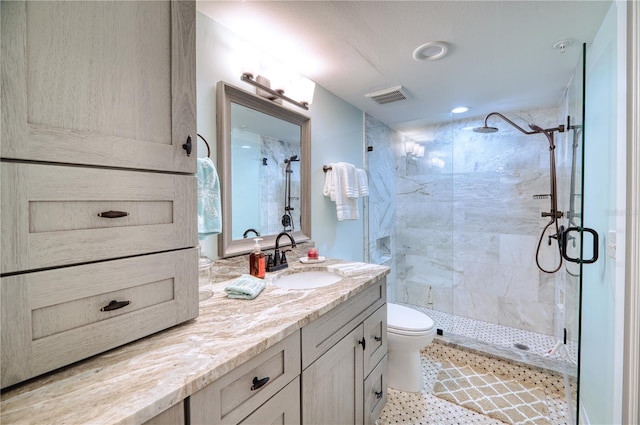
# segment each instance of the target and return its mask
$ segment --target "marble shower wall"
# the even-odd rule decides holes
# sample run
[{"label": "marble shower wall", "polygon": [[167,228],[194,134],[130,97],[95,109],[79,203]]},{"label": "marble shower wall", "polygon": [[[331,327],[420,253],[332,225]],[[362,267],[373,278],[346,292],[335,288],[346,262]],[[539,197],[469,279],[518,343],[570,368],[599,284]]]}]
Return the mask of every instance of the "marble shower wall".
[{"label": "marble shower wall", "polygon": [[367,150],[364,163],[368,175],[369,195],[365,200],[365,209],[367,216],[368,226],[364,233],[368,243],[368,249],[365,255],[365,260],[372,263],[386,265],[391,267],[391,272],[387,277],[388,298],[391,302],[396,300],[396,247],[394,229],[396,217],[396,203],[395,158],[398,153],[394,151],[400,145],[402,137],[399,133],[370,115],[365,114],[365,143]]},{"label": "marble shower wall", "polygon": [[[555,293],[554,276],[540,272],[535,265],[536,249],[540,234],[548,220],[541,217],[540,212],[549,210],[549,200],[533,199],[533,195],[550,193],[548,140],[542,135],[523,135],[498,118],[490,119],[489,125],[500,127],[499,133],[479,134],[470,129],[482,125],[483,116],[431,126],[423,157],[404,153],[403,145],[396,148],[396,191],[395,250],[397,279],[396,292],[399,301],[479,320],[550,335],[554,334],[554,317]],[[556,108],[506,112],[508,117],[525,127],[529,123],[535,123],[545,128],[558,126]],[[557,245],[548,246],[545,236],[540,261],[548,269],[557,263]]]},{"label": "marble shower wall", "polygon": [[290,175],[291,193],[291,206],[294,210],[290,212],[293,228],[289,227],[285,229],[282,223],[287,197],[285,192],[286,168],[287,164],[283,161],[295,155],[300,159],[300,143],[280,140],[272,137],[261,135],[259,166],[260,194],[260,230],[262,235],[270,235],[277,234],[284,230],[300,230],[301,226],[300,205],[300,162],[292,162]]}]

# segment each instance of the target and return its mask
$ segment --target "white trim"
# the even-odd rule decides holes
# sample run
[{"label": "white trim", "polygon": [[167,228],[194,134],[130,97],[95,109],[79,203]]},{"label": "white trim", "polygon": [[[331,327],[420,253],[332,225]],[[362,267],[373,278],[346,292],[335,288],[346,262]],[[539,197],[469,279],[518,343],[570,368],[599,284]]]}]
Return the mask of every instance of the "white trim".
[{"label": "white trim", "polygon": [[626,268],[626,284],[624,370],[622,416],[622,423],[635,424],[639,423],[640,417],[638,409],[638,402],[640,396],[640,225],[640,97],[638,93],[640,89],[640,17],[640,5],[635,1],[628,1],[627,6],[627,85],[628,89],[627,110],[627,198],[626,213],[627,223],[626,252],[625,258]]},{"label": "white trim", "polygon": [[[627,138],[627,33],[627,8],[626,1],[616,1],[616,32],[615,36],[616,54],[616,112],[615,117],[616,136],[613,148],[616,156],[615,160],[616,168],[613,178],[616,183],[614,227],[616,233],[614,245],[615,259],[613,263],[616,272],[613,283],[614,301],[614,308],[612,320],[614,324],[613,371],[613,400],[612,423],[618,424],[622,423],[622,410],[624,394],[624,351],[625,295],[626,287],[625,283],[626,223],[626,214],[618,213],[626,210],[627,170],[626,164]],[[613,242],[607,239],[607,245]],[[602,236],[608,239],[608,234]]]}]

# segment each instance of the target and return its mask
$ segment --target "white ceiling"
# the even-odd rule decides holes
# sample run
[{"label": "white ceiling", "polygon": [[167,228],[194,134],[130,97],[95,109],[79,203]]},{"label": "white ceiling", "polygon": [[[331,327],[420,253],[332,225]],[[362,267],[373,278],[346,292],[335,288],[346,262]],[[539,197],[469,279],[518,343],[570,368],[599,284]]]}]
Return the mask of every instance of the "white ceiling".
[{"label": "white ceiling", "polygon": [[[592,40],[611,3],[607,1],[451,1],[198,1],[197,8],[202,12],[343,99],[415,139],[421,141],[421,126],[449,120],[451,108],[463,105],[472,109],[463,116],[482,116],[492,111],[507,111],[549,106],[557,102],[574,72],[583,43]],[[440,60],[418,62],[411,57],[415,48],[429,41],[444,41],[450,44],[449,54]],[[409,97],[404,101],[381,105],[366,97],[365,93],[401,84]],[[556,42],[568,39],[574,42],[563,53],[553,47]]]}]

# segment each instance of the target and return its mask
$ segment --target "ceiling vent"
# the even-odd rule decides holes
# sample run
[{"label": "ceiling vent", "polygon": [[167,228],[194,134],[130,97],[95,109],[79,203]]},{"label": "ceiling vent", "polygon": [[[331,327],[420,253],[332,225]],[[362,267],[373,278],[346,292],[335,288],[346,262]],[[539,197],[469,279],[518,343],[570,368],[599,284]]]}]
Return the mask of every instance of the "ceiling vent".
[{"label": "ceiling vent", "polygon": [[404,91],[403,87],[400,85],[365,94],[365,98],[366,97],[370,98],[379,104],[386,104],[394,102],[402,101],[407,99],[406,93]]}]

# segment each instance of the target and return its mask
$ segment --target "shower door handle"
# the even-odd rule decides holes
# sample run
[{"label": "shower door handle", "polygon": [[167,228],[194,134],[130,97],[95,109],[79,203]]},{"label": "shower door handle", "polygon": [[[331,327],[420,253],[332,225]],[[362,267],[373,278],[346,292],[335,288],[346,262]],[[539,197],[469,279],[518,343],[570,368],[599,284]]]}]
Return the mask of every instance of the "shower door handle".
[{"label": "shower door handle", "polygon": [[[595,263],[598,258],[599,236],[596,230],[590,228],[576,227],[570,227],[565,230],[562,233],[561,253],[564,259],[570,262],[588,264]],[[568,256],[567,251],[567,244],[570,239],[569,233],[574,231],[582,233],[590,233],[593,237],[593,255],[591,259],[587,259],[573,258]]]}]

